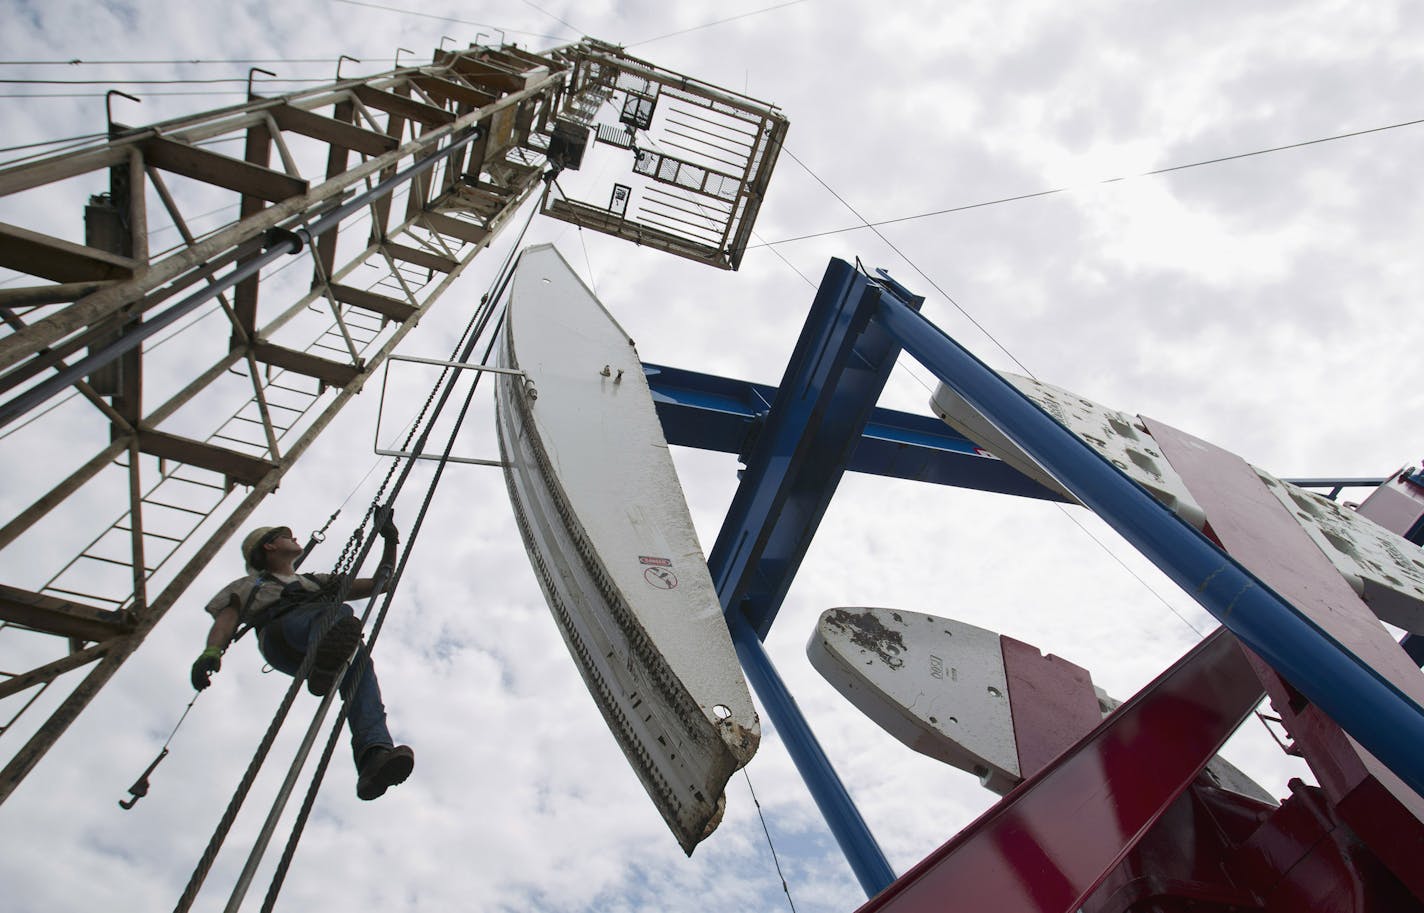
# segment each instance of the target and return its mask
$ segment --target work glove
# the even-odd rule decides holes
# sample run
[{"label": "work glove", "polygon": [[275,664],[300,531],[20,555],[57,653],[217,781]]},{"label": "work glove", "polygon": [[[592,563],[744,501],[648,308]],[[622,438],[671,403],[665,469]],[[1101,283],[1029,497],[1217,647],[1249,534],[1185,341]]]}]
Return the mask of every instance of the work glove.
[{"label": "work glove", "polygon": [[398,539],[398,531],[393,521],[393,510],[387,517],[379,532],[382,537],[390,541],[394,541]]},{"label": "work glove", "polygon": [[194,663],[191,670],[191,682],[194,688],[200,691],[208,687],[211,683],[211,675],[219,671],[221,666],[221,650],[214,647],[207,647]]}]

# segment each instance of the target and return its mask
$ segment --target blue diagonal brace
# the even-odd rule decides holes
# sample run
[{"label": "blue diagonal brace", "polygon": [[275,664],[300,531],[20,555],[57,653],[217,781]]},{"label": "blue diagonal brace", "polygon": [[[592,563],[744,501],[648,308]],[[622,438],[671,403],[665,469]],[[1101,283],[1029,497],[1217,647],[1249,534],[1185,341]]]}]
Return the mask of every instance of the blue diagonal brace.
[{"label": "blue diagonal brace", "polygon": [[875,406],[901,347],[870,319],[886,295],[917,311],[924,299],[865,276],[842,260],[831,260],[768,414],[746,458],[747,465],[708,562],[724,611],[741,611],[757,635],[764,639]]},{"label": "blue diagonal brace", "polygon": [[894,881],[892,869],[760,644],[775,616],[853,452],[899,352],[899,345],[870,320],[886,297],[916,311],[924,300],[862,275],[844,261],[831,260],[782,381],[746,458],[747,467],[708,562],[738,654],[759,697],[868,897]]},{"label": "blue diagonal brace", "polygon": [[1169,510],[954,340],[919,314],[888,297],[875,322],[903,342],[905,349],[1148,558],[1231,631],[1417,793],[1424,795],[1424,709],[1387,676],[1349,649],[1312,619]]}]

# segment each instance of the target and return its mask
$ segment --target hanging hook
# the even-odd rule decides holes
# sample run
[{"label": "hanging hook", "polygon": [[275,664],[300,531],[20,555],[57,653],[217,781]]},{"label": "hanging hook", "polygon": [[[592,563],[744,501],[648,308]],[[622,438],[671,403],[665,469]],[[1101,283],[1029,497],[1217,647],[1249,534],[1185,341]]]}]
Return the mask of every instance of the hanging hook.
[{"label": "hanging hook", "polygon": [[401,51],[414,54],[414,51],[399,46],[396,50],[394,65],[394,69],[399,69],[399,59]]},{"label": "hanging hook", "polygon": [[125,810],[129,810],[142,798],[147,795],[150,787],[149,777],[161,761],[169,754],[169,750],[165,747],[138,779],[128,790],[133,798],[118,800],[118,804]]},{"label": "hanging hook", "polygon": [[341,65],[344,60],[349,60],[358,64],[362,62],[360,59],[347,55],[343,54],[338,59],[336,70],[336,79],[338,82],[341,78]]},{"label": "hanging hook", "polygon": [[125,800],[118,800],[120,806],[125,810],[129,810],[136,804],[138,800],[147,795],[150,786],[149,777],[169,753],[169,745],[191,711],[202,691],[197,689],[161,749],[158,755],[129,789],[132,798]]},{"label": "hanging hook", "polygon": [[255,73],[261,73],[275,78],[278,74],[260,67],[250,67],[247,78],[247,95],[250,101],[256,97],[253,92],[253,81]]},{"label": "hanging hook", "polygon": [[119,90],[110,89],[106,93],[105,98],[106,120],[109,132],[111,136],[115,133],[115,124],[112,117],[111,106],[111,100],[114,95],[118,95],[137,103],[142,103],[142,99]]}]

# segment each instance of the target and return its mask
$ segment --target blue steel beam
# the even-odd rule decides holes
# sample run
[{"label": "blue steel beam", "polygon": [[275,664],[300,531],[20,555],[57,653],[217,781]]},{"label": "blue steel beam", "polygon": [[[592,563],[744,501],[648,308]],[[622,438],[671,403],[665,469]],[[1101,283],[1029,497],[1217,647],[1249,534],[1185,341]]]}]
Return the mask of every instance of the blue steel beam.
[{"label": "blue steel beam", "polygon": [[[900,350],[898,343],[870,321],[881,300],[894,295],[884,284],[863,275],[846,262],[834,258],[828,266],[769,412],[746,458],[746,469],[709,557],[709,568],[725,612],[741,611],[760,638],[764,639],[848,463]],[[901,306],[917,310],[924,298],[908,297]]]},{"label": "blue steel beam", "polygon": [[1424,709],[1202,535],[1175,515],[937,327],[893,296],[883,296],[875,320],[909,352],[1154,563],[1247,645],[1419,794],[1424,794]]},{"label": "blue steel beam", "polygon": [[799,708],[777,672],[761,641],[740,613],[732,612],[727,616],[734,645],[744,670],[772,720],[778,734],[801,774],[867,896],[872,898],[895,881],[895,875],[854,804],[849,798]]},{"label": "blue steel beam", "polygon": [[[937,418],[875,407],[844,468],[849,471],[1055,501],[1065,499],[981,450]],[[667,441],[672,444],[739,455],[745,461],[776,399],[779,388],[647,363],[643,364]]]}]

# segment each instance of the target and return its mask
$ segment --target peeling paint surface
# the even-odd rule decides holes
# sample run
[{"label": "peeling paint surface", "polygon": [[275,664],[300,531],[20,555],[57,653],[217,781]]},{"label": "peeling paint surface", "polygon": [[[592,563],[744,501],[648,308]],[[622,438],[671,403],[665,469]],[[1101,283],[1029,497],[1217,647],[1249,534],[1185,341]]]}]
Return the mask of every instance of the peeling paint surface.
[{"label": "peeling paint surface", "polygon": [[832,608],[822,614],[806,648],[813,666],[857,709],[912,749],[978,776],[987,787],[1003,794],[1021,779],[1003,655],[998,633],[938,616],[892,608]]},{"label": "peeling paint surface", "polygon": [[[1006,373],[1001,375],[1038,406],[1144,488],[1185,521],[1202,530],[1207,516],[1165,457],[1140,417],[1113,409],[1068,391],[1031,378]],[[1040,483],[1072,500],[1071,494],[951,389],[940,383],[931,400],[931,407],[946,423]]]},{"label": "peeling paint surface", "polygon": [[1271,492],[1292,515],[1350,585],[1381,620],[1416,634],[1424,634],[1424,551],[1399,535],[1325,497],[1290,484],[1256,467],[1252,467]]}]

